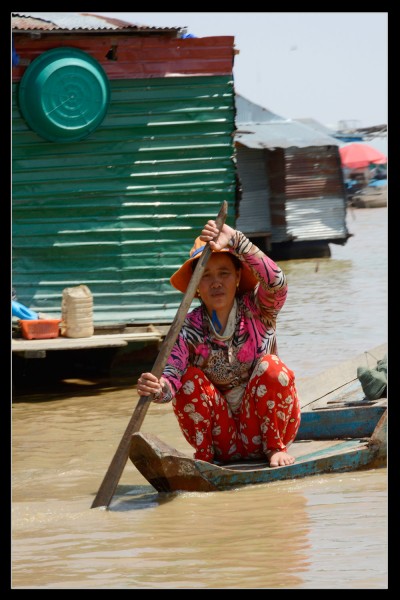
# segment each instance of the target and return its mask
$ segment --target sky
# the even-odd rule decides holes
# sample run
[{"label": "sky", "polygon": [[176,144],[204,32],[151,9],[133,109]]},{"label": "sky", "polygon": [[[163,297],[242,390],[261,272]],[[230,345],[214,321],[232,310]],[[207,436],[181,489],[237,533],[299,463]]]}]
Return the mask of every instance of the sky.
[{"label": "sky", "polygon": [[[112,12],[95,14],[112,16],[133,23],[164,27],[186,27],[188,32],[198,37],[219,36],[234,36],[234,44],[239,53],[234,58],[233,74],[236,92],[251,101],[288,119],[311,118],[333,129],[339,128],[340,121],[346,121],[350,126],[365,127],[387,123],[388,93],[388,12],[371,12]],[[377,139],[367,142],[386,153],[387,139]]]}]

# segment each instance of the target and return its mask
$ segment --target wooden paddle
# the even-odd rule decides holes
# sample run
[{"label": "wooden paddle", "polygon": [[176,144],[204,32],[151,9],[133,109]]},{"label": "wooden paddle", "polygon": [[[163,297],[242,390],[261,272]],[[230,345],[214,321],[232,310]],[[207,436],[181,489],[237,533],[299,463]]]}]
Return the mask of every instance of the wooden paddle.
[{"label": "wooden paddle", "polygon": [[[153,396],[153,395],[140,397],[135,409],[121,440],[91,507],[108,507],[111,501],[128,458],[132,434],[139,431]],[[158,355],[151,371],[156,377],[160,378],[178,336],[195,294],[207,262],[212,252],[208,242],[198,261],[182,301],[168,332],[163,342]],[[227,202],[224,200],[216,219],[216,225],[220,231],[225,222],[227,214]]]}]

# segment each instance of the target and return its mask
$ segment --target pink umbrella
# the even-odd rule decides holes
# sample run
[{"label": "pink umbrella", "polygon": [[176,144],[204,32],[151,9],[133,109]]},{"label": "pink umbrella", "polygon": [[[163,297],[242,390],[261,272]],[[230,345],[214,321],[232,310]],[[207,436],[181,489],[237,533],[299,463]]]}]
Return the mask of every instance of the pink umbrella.
[{"label": "pink umbrella", "polygon": [[383,153],[368,145],[361,143],[353,143],[350,143],[340,148],[339,149],[340,156],[343,167],[352,168],[360,168],[367,167],[371,164],[387,164],[387,158]]}]

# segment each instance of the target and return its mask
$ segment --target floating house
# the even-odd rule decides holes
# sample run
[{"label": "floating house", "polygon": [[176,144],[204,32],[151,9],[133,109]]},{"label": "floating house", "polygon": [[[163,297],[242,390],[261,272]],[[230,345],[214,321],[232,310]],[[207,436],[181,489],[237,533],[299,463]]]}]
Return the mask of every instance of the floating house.
[{"label": "floating house", "polygon": [[59,317],[63,288],[86,284],[93,295],[95,325],[112,324],[171,323],[183,296],[169,284],[169,277],[184,261],[194,238],[210,216],[217,215],[224,199],[228,202],[228,223],[234,226],[236,206],[236,166],[234,162],[235,111],[233,78],[234,38],[230,36],[195,38],[179,27],[164,28],[140,25],[84,13],[12,13],[13,66],[12,81],[12,284],[19,302],[35,311]]},{"label": "floating house", "polygon": [[278,115],[236,94],[236,128],[235,137],[237,166],[241,191],[238,217],[235,226],[276,259],[285,259],[330,256],[329,243],[344,245],[350,236],[346,224],[347,199],[338,147],[341,142],[323,131],[319,131],[304,124]]},{"label": "floating house", "polygon": [[12,71],[12,284],[19,302],[35,311],[59,318],[63,289],[85,283],[93,294],[95,327],[171,324],[183,296],[169,285],[169,277],[187,257],[188,248],[206,220],[217,214],[224,199],[228,202],[228,224],[237,227],[277,259],[329,255],[329,243],[344,244],[349,236],[345,223],[346,201],[336,139],[258,106],[235,94],[233,78],[234,38],[230,36],[195,38],[179,27],[163,28],[136,24],[85,13],[12,13],[13,66]]}]

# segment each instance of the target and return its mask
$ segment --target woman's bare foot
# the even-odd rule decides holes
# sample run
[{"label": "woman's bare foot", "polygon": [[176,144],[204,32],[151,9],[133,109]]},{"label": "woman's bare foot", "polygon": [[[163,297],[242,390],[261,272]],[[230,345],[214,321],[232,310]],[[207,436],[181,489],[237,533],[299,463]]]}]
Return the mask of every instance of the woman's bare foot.
[{"label": "woman's bare foot", "polygon": [[285,466],[295,463],[295,458],[290,455],[285,451],[273,450],[267,451],[267,457],[269,461],[271,467]]}]

